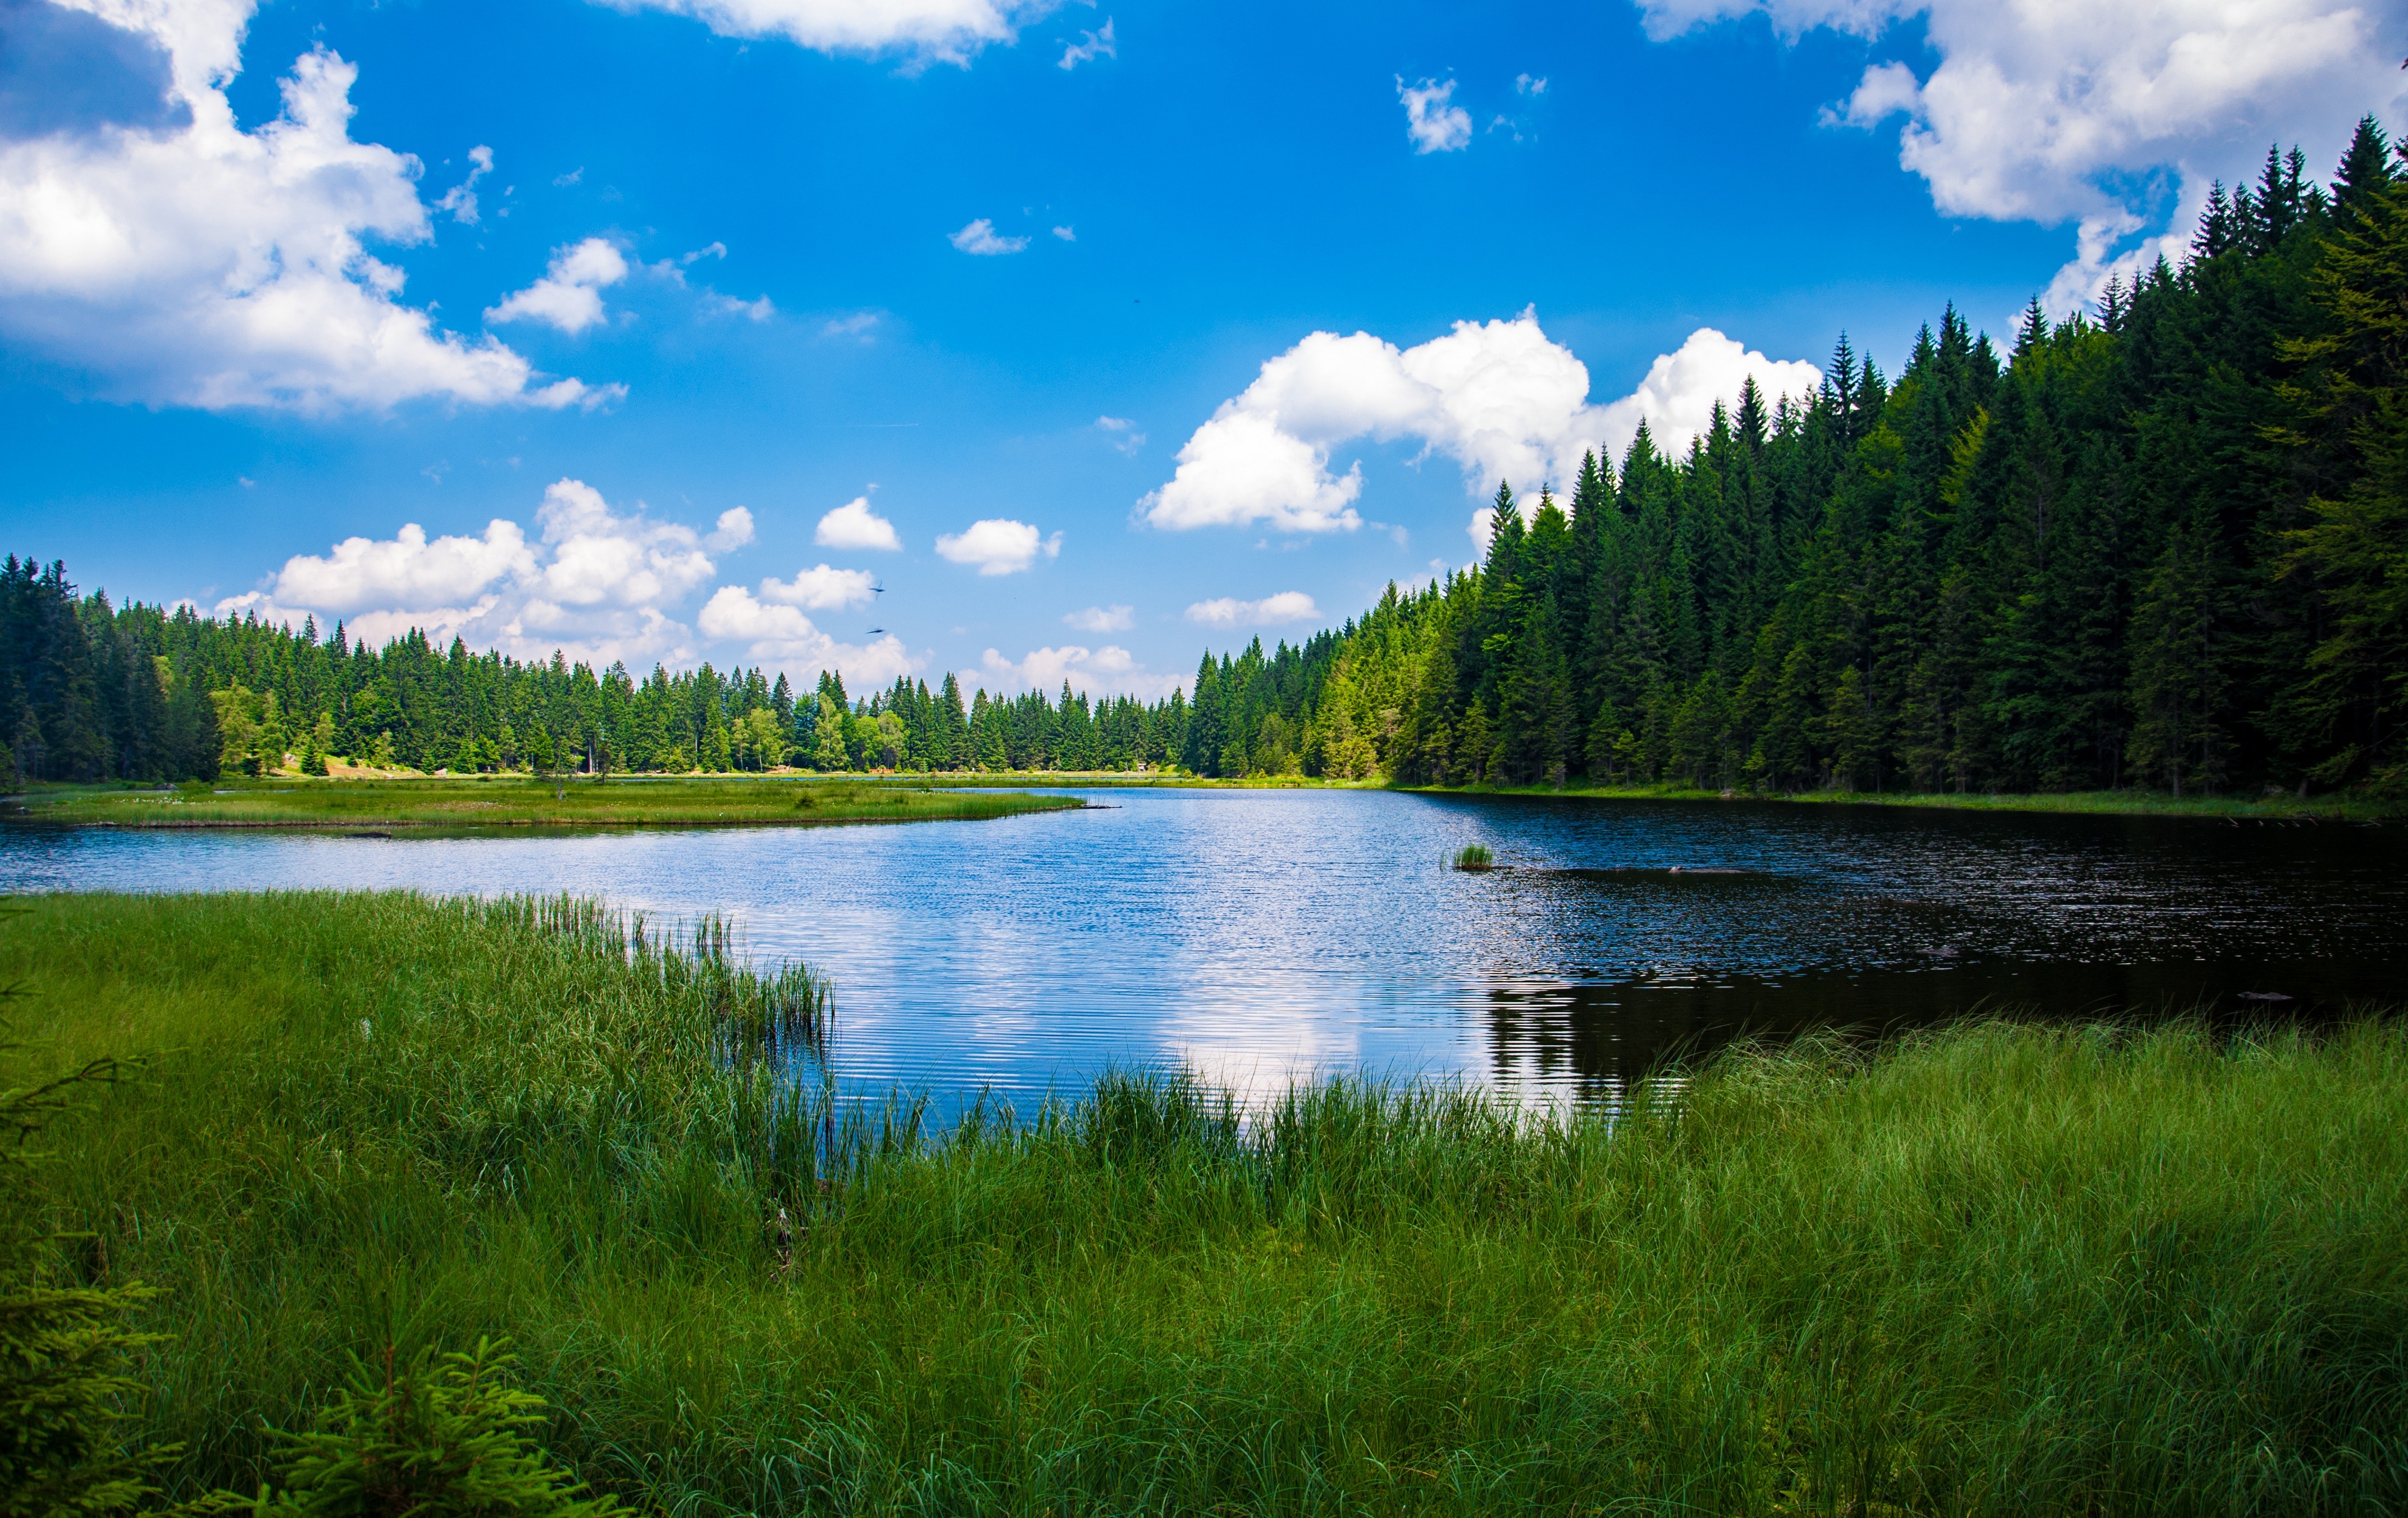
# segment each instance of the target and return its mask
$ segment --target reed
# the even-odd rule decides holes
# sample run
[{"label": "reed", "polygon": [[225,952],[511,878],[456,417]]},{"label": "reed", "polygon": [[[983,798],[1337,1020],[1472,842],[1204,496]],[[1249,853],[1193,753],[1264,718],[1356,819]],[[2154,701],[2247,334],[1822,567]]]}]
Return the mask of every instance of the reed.
[{"label": "reed", "polygon": [[[45,1138],[56,1157],[6,1204],[93,1240],[61,1246],[63,1272],[152,1284],[136,1440],[183,1440],[171,1496],[256,1484],[277,1427],[304,1427],[351,1361],[509,1338],[552,1412],[543,1442],[580,1478],[639,1507],[675,1512],[1380,1511],[2338,1513],[2398,1510],[2408,1488],[2408,1035],[2394,1020],[2221,1039],[2201,1029],[1979,1024],[1866,1051],[1830,1039],[1735,1050],[1613,1113],[1526,1110],[1476,1089],[1333,1079],[1254,1110],[1178,1072],[1127,1071],[1032,1111],[985,1102],[946,1125],[919,1099],[846,1106],[811,1079],[810,1041],[756,1037],[784,1017],[825,1027],[825,985],[747,971],[718,928],[672,936],[582,903],[463,902],[400,895],[39,897],[0,934],[0,978],[25,980],[36,1046],[10,1055],[0,1086],[105,1054],[151,1057],[144,1076],[96,1093]],[[795,1223],[786,1267],[761,1224],[782,1204]]]}]

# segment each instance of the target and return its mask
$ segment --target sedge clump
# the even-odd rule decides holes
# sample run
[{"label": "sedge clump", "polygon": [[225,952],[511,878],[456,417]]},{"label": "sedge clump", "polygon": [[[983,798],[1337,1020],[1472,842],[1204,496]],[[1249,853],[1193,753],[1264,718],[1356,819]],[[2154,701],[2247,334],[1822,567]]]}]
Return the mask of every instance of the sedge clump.
[{"label": "sedge clump", "polygon": [[1474,844],[1466,846],[1454,856],[1453,868],[1463,871],[1484,872],[1495,868],[1494,855],[1486,846]]}]

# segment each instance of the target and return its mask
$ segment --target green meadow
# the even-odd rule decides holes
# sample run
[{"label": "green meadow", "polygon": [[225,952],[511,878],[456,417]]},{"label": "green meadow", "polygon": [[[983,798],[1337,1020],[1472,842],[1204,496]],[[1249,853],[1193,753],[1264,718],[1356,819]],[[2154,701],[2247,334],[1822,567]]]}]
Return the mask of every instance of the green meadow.
[{"label": "green meadow", "polygon": [[131,784],[36,786],[10,799],[7,820],[58,824],[142,828],[294,828],[474,830],[523,827],[687,827],[726,825],[804,825],[996,818],[1082,807],[1075,797],[1023,794],[995,795],[862,780],[676,778],[557,779],[494,777],[358,780],[292,778],[142,786]]},{"label": "green meadow", "polygon": [[275,1430],[304,1426],[354,1362],[508,1338],[553,1458],[636,1510],[674,1513],[2381,1513],[2408,1505],[2408,1030],[2372,1018],[2314,1035],[1985,1022],[1866,1050],[1835,1039],[1729,1052],[1607,1110],[1526,1111],[1477,1090],[1332,1080],[1251,1110],[1175,1073],[1129,1072],[1038,1111],[978,1108],[954,1124],[906,1099],[848,1109],[807,1075],[841,994],[802,970],[746,971],[710,924],[681,937],[576,902],[454,901],[397,893],[31,897],[0,929],[17,1047],[0,1057],[0,1087],[110,1055],[137,1063],[53,1124],[6,1222],[54,1230],[48,1268],[60,1282],[145,1284],[128,1441],[180,1443],[159,1501],[258,1486]]}]

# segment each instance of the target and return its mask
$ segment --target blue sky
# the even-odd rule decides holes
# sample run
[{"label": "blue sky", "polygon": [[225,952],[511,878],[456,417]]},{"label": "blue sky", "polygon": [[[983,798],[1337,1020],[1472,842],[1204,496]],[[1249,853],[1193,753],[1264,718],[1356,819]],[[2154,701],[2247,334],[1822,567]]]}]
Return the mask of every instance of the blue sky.
[{"label": "blue sky", "polygon": [[1011,6],[994,0],[527,0],[516,5],[209,0],[1,1],[0,193],[0,515],[6,540],[120,596],[350,620],[380,635],[412,623],[519,653],[843,669],[854,686],[901,672],[1159,695],[1210,645],[1303,634],[1476,551],[1474,509],[1501,474],[1536,488],[1637,423],[1678,438],[1745,375],[1800,390],[1842,331],[1889,368],[1947,299],[1995,331],[2034,293],[2062,310],[2183,236],[2210,178],[2245,176],[2275,137],[2329,167],[2359,111],[2399,121],[2402,6],[2313,0],[2130,5],[2112,29],[2069,0],[1703,0],[1482,6]]}]

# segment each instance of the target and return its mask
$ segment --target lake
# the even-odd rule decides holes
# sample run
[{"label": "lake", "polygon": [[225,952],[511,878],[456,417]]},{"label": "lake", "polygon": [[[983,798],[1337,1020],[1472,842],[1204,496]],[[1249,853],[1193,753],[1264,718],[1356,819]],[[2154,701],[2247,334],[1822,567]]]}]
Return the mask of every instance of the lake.
[{"label": "lake", "polygon": [[[0,889],[31,891],[408,887],[433,892],[581,894],[673,921],[723,912],[752,957],[807,961],[836,983],[835,1068],[853,1090],[923,1089],[945,1102],[986,1086],[1018,1100],[1077,1089],[1107,1064],[1185,1062],[1211,1080],[1252,1092],[1338,1069],[1471,1079],[1535,1096],[1608,1099],[1672,1053],[1828,1023],[1901,1028],[1982,1007],[2034,1005],[2066,1017],[2207,1006],[2221,1015],[2329,1015],[2356,1000],[2398,1000],[2408,952],[2408,829],[1747,803],[1595,802],[1334,791],[1110,789],[1084,792],[1096,809],[991,822],[853,827],[372,838],[260,832],[0,831]],[[1445,861],[1470,842],[1494,850],[1499,869],[1457,873]]]}]

